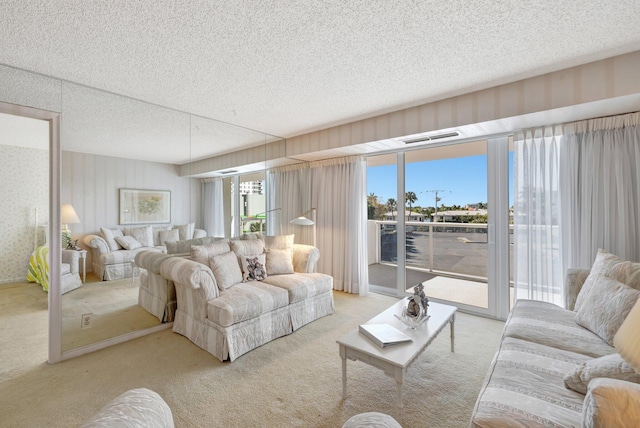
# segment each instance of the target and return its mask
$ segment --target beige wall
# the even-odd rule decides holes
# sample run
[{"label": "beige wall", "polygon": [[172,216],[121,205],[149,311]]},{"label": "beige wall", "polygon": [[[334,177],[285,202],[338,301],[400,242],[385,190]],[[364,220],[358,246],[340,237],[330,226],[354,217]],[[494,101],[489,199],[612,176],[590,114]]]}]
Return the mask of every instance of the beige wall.
[{"label": "beige wall", "polygon": [[[178,166],[167,164],[87,154],[82,153],[62,151],[62,170],[61,203],[72,203],[81,221],[80,224],[69,225],[73,239],[79,239],[79,244],[84,247],[80,239],[87,234],[98,234],[101,227],[124,227],[119,225],[119,188],[166,190],[171,191],[171,225],[184,224],[194,222],[198,228],[202,227],[201,218],[201,180],[178,176]],[[91,267],[91,259],[87,258],[87,268]]]}]

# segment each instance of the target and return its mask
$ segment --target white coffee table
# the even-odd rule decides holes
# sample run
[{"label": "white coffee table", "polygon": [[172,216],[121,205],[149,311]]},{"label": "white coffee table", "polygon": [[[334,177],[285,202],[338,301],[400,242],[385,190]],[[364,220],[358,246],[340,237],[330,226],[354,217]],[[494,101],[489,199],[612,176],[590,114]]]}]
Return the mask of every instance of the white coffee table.
[{"label": "white coffee table", "polygon": [[368,323],[386,323],[402,331],[414,340],[409,343],[396,345],[385,348],[381,348],[368,339],[357,330],[347,334],[338,340],[340,357],[342,358],[342,373],[343,399],[346,398],[347,384],[347,359],[354,361],[358,360],[381,369],[389,376],[395,379],[397,386],[397,403],[401,413],[403,408],[402,387],[407,368],[433,340],[448,323],[450,326],[451,352],[454,352],[454,327],[456,307],[433,302],[429,303],[428,314],[430,318],[415,329],[409,328],[394,315],[400,316],[407,303],[407,299],[403,299],[367,322]]}]

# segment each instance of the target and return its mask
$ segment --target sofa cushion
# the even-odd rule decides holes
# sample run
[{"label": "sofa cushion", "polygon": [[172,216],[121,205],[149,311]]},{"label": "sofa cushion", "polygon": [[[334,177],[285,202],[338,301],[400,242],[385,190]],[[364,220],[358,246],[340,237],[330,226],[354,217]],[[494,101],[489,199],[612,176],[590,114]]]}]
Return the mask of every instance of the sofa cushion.
[{"label": "sofa cushion", "polygon": [[584,293],[586,297],[581,300],[581,304],[576,313],[576,322],[580,325],[595,333],[613,347],[613,338],[636,302],[640,296],[640,291],[630,287],[612,278],[599,276],[590,284],[588,289],[584,289],[580,292],[579,297]]},{"label": "sofa cushion", "polygon": [[514,426],[522,427],[535,426],[552,426],[559,427],[580,426],[580,420],[584,395],[565,387],[563,379],[564,375],[575,366],[591,359],[587,356],[523,340],[505,337],[489,369],[490,377],[486,379],[478,397],[472,420],[472,427]]},{"label": "sofa cushion", "polygon": [[578,353],[593,357],[599,357],[611,354],[615,352],[614,348],[605,343],[599,336],[577,324],[575,320],[576,313],[551,303],[521,299],[516,302],[505,327],[504,336],[521,339],[560,349]]},{"label": "sofa cushion", "polygon": [[213,240],[215,238],[211,238],[211,242],[201,245],[191,245],[189,249],[190,253],[191,260],[195,261],[202,264],[209,265],[209,259],[210,257],[231,251],[228,240],[227,239]]},{"label": "sofa cushion", "polygon": [[119,237],[115,238],[116,242],[121,245],[121,247],[125,249],[126,250],[134,250],[142,247],[141,243],[132,236],[122,236],[124,237]]},{"label": "sofa cushion", "polygon": [[[166,241],[165,244],[168,254],[190,254],[191,247],[195,245],[205,245],[210,243],[216,240],[218,238],[208,237],[203,237],[201,238],[196,238],[188,240],[170,241]],[[207,260],[202,264],[208,264],[208,257]]]},{"label": "sofa cushion", "polygon": [[254,256],[238,256],[242,271],[243,282],[251,281],[255,281],[257,280],[261,281],[267,278],[268,274],[265,267],[266,261],[265,254],[261,254]]},{"label": "sofa cushion", "polygon": [[137,253],[141,251],[152,251],[163,252],[165,247],[154,247],[150,248],[140,247],[133,250],[121,250],[112,252],[105,254],[100,254],[100,263],[105,266],[110,265],[114,265],[126,263],[129,263],[134,260]]},{"label": "sofa cushion", "polygon": [[266,249],[266,260],[267,272],[271,275],[292,274],[294,273],[293,262],[293,253],[292,249],[284,249],[280,250],[276,249]]},{"label": "sofa cushion", "polygon": [[607,252],[605,250],[599,249],[589,275],[585,281],[583,286],[577,297],[574,310],[578,311],[583,301],[588,295],[594,287],[594,283],[598,282],[598,278],[601,276],[612,278],[635,289],[640,290],[640,263],[634,263],[626,261],[615,255]]},{"label": "sofa cushion", "polygon": [[264,253],[264,241],[261,239],[250,239],[248,240],[231,240],[230,245],[231,249],[239,256],[253,256]]},{"label": "sofa cushion", "polygon": [[236,323],[252,319],[268,312],[288,305],[288,294],[286,290],[258,281],[253,281],[239,284],[221,292],[219,297],[211,300],[207,303],[207,317],[214,323],[226,327]]},{"label": "sofa cushion", "polygon": [[265,248],[270,249],[284,250],[285,249],[293,249],[294,244],[294,240],[295,234],[291,234],[289,235],[265,236],[264,240],[265,242]]},{"label": "sofa cushion", "polygon": [[230,251],[217,255],[211,256],[209,260],[209,264],[213,272],[218,287],[221,291],[242,282],[243,278],[236,254]]},{"label": "sofa cushion", "polygon": [[160,238],[160,233],[165,231],[172,230],[172,226],[164,226],[160,227],[158,226],[153,226],[152,229],[154,246],[157,246],[164,245]]},{"label": "sofa cushion", "polygon": [[177,225],[173,226],[173,229],[177,229],[179,232],[179,239],[182,240],[188,240],[193,238],[194,231],[195,227],[195,223],[188,223],[190,224],[181,225]]},{"label": "sofa cushion", "polygon": [[263,281],[264,282],[278,287],[287,290],[290,304],[330,291],[332,288],[332,281],[330,276],[319,273],[297,273],[295,274],[270,276]]},{"label": "sofa cushion", "polygon": [[154,245],[153,229],[151,225],[146,226],[133,228],[125,228],[124,234],[134,237],[143,247],[153,247]]},{"label": "sofa cushion", "polygon": [[124,236],[120,229],[113,229],[101,228],[100,233],[102,237],[107,243],[109,247],[110,251],[116,251],[122,249],[122,246],[119,245],[115,239],[115,238]]},{"label": "sofa cushion", "polygon": [[164,230],[159,232],[158,235],[158,243],[155,245],[165,245],[165,242],[170,241],[178,241],[179,239],[179,231],[174,229],[170,229],[168,230]]},{"label": "sofa cushion", "polygon": [[620,355],[616,353],[584,362],[576,366],[565,375],[564,380],[565,386],[583,394],[587,394],[587,389],[590,381],[595,378],[610,378],[623,380],[635,383],[640,383],[640,377],[630,365],[622,359]]}]

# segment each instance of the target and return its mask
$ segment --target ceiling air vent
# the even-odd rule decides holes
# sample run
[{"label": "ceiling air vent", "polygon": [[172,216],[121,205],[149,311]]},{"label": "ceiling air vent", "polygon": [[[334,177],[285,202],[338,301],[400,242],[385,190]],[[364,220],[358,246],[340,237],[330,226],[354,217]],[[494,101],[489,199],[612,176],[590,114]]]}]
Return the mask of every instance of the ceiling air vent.
[{"label": "ceiling air vent", "polygon": [[230,174],[238,172],[237,170],[227,170],[225,171],[220,171],[219,173],[223,175]]},{"label": "ceiling air vent", "polygon": [[409,144],[436,140],[446,138],[455,137],[459,135],[459,133],[454,131],[454,132],[439,134],[432,135],[419,137],[414,139],[404,140],[402,141],[406,144]]}]

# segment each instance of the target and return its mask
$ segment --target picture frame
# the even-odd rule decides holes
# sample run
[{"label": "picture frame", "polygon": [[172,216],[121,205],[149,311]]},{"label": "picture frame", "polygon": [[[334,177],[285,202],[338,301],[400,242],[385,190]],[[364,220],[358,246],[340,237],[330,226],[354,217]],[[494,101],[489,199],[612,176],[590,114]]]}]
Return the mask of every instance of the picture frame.
[{"label": "picture frame", "polygon": [[162,224],[171,222],[171,192],[167,190],[131,189],[122,188],[118,190],[120,202],[119,207],[119,225],[142,224]]}]

